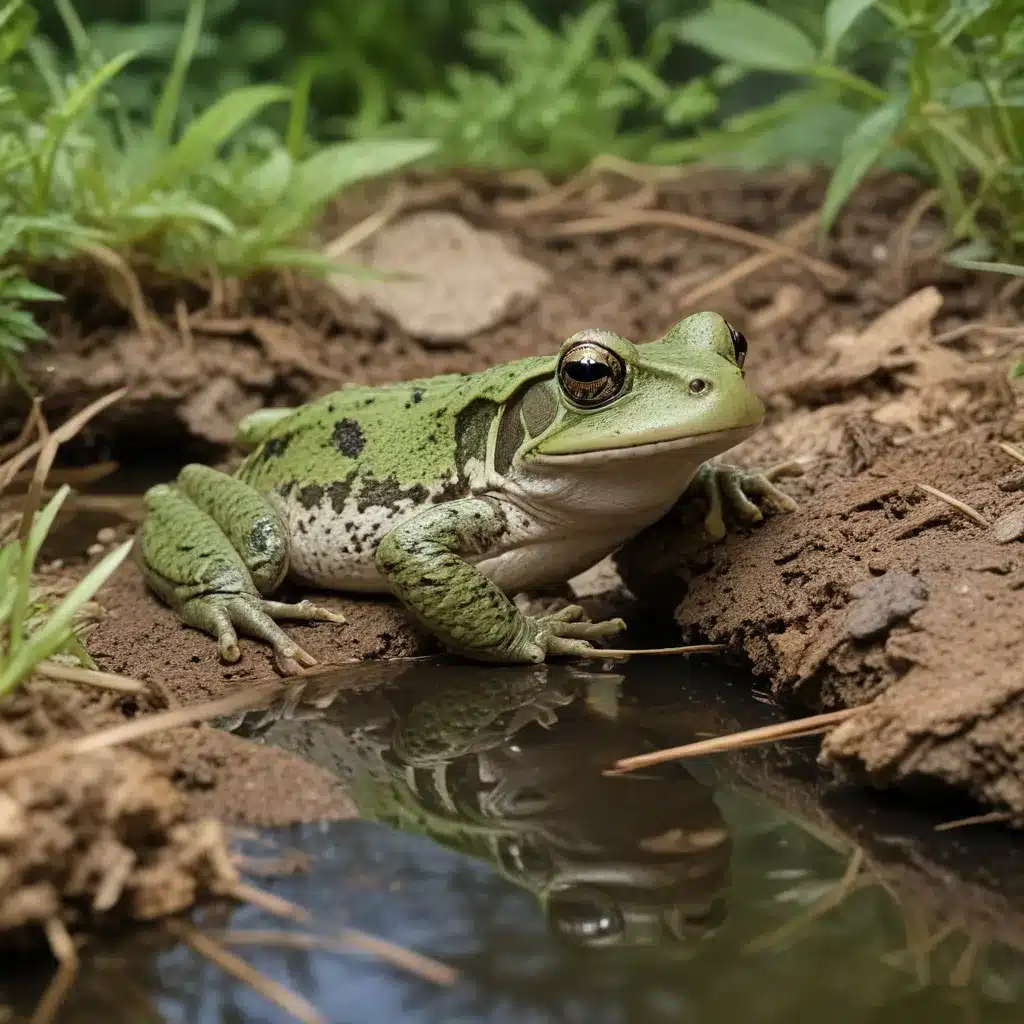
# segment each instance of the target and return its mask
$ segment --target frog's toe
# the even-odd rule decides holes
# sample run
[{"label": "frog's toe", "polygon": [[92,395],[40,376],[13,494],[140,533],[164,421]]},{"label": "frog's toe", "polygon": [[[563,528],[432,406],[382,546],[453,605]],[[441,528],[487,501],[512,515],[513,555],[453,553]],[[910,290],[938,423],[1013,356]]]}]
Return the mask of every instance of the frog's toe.
[{"label": "frog's toe", "polygon": [[237,632],[267,642],[272,647],[278,669],[285,675],[301,674],[303,669],[317,664],[316,660],[291,639],[275,622],[266,602],[257,597],[246,594],[207,596],[187,602],[181,609],[182,618],[188,624],[201,629],[217,638],[219,655],[225,663],[235,664],[242,655],[238,645]]},{"label": "frog's toe", "polygon": [[548,656],[562,656],[585,655],[594,649],[592,644],[583,639],[568,638],[557,636],[553,636],[547,639],[546,647]]},{"label": "frog's toe", "polygon": [[271,618],[277,621],[297,620],[308,621],[321,621],[339,624],[346,624],[347,620],[344,614],[315,605],[310,600],[292,604],[265,600],[262,603],[264,609]]},{"label": "frog's toe", "polygon": [[[748,497],[748,492],[756,494],[761,492],[760,482],[756,478],[758,474],[751,474],[749,480],[746,476],[723,474],[720,482],[720,486],[724,495],[728,500],[731,508],[742,521],[748,523],[756,523],[763,520],[763,511]],[[764,485],[773,487],[768,481],[763,481]]]},{"label": "frog's toe", "polygon": [[584,639],[590,641],[612,637],[622,632],[626,627],[622,618],[597,622],[564,622],[558,625],[557,629],[553,630],[553,634],[560,638],[571,639]]},{"label": "frog's toe", "polygon": [[806,471],[806,467],[804,463],[799,460],[790,460],[780,463],[778,463],[764,471],[761,475],[769,481],[773,481],[784,478],[802,476]]},{"label": "frog's toe", "polygon": [[779,470],[789,470],[793,464],[784,464],[764,473],[752,472],[746,474],[739,484],[746,495],[751,495],[767,499],[773,504],[785,511],[796,511],[799,507],[796,501],[788,494],[772,482],[784,476],[792,476],[800,474],[791,472],[780,473]]},{"label": "frog's toe", "polygon": [[575,604],[569,604],[540,618],[540,621],[549,627],[555,624],[574,623],[587,623],[586,611],[579,605]]}]

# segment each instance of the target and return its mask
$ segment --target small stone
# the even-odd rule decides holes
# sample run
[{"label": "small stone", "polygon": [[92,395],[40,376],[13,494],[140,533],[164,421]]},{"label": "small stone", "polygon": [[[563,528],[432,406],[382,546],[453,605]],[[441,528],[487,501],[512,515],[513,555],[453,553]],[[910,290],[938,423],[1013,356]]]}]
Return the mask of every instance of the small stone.
[{"label": "small stone", "polygon": [[20,804],[6,793],[0,793],[0,846],[9,846],[21,839],[27,830],[27,821],[25,813]]},{"label": "small stone", "polygon": [[993,523],[991,530],[993,538],[999,543],[1004,544],[1020,539],[1024,534],[1024,506],[1010,511],[1001,516]]},{"label": "small stone", "polygon": [[1001,478],[998,482],[999,488],[1005,492],[1015,492],[1024,490],[1024,470],[1015,470]]},{"label": "small stone", "polygon": [[94,543],[87,548],[87,556],[94,557],[103,554],[106,550],[103,544],[98,543]]},{"label": "small stone", "polygon": [[895,570],[873,579],[862,580],[850,589],[851,603],[848,607],[845,624],[848,634],[856,639],[866,639],[883,634],[898,622],[907,618],[926,604],[928,596],[927,588],[920,579],[902,571]]},{"label": "small stone", "polygon": [[516,252],[498,232],[481,230],[454,213],[440,211],[417,212],[379,231],[355,257],[367,268],[398,277],[390,279],[337,275],[330,280],[333,286],[350,301],[364,299],[424,344],[450,344],[468,339],[530,309],[550,280],[549,271]]},{"label": "small stone", "polygon": [[96,540],[100,544],[108,546],[112,544],[116,541],[117,535],[116,531],[110,527],[104,527],[99,530],[96,536]]}]

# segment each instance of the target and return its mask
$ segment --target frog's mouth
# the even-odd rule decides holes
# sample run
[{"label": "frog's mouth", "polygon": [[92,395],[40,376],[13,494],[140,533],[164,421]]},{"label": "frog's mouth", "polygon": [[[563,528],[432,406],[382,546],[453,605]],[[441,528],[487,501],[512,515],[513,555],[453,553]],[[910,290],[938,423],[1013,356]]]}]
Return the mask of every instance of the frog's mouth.
[{"label": "frog's mouth", "polygon": [[638,435],[625,434],[619,437],[604,438],[599,447],[579,449],[562,453],[547,453],[536,448],[530,455],[531,461],[551,466],[580,465],[598,462],[639,459],[688,453],[702,462],[735,446],[755,432],[761,421],[747,425],[694,435],[668,436],[660,432]]}]

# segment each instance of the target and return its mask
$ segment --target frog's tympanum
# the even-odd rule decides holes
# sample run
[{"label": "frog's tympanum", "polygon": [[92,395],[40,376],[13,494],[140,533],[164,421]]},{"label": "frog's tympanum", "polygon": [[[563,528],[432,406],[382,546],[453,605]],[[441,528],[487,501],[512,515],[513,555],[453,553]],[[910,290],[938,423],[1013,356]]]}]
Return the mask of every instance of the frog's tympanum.
[{"label": "frog's tympanum", "polygon": [[724,533],[723,501],[749,522],[763,515],[751,498],[763,497],[786,509],[795,505],[766,475],[710,461],[754,432],[765,410],[744,377],[747,340],[716,313],[698,313],[677,324],[659,341],[638,346],[607,330],[587,329],[570,337],[553,356],[528,358],[470,375],[448,375],[377,387],[348,386],[300,408],[263,410],[242,421],[238,439],[254,448],[233,476],[197,464],[185,467],[174,483],[149,490],[139,552],[150,587],[189,624],[216,636],[223,660],[239,660],[238,631],[270,643],[280,671],[294,675],[315,662],[277,624],[287,620],[344,621],[342,617],[306,601],[290,604],[272,599],[285,578],[328,590],[394,594],[423,626],[451,650],[479,661],[540,664],[550,655],[573,655],[625,628],[621,619],[590,623],[577,605],[536,617],[518,609],[510,596],[564,584],[699,492],[711,502],[706,527],[714,536]]}]

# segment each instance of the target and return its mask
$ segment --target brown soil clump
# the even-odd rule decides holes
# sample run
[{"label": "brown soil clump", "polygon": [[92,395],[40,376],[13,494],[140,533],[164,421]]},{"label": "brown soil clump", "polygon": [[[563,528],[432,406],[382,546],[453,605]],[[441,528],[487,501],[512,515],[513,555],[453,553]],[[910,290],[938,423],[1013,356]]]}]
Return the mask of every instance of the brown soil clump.
[{"label": "brown soil clump", "polygon": [[[176,614],[153,597],[135,566],[125,565],[101,594],[107,613],[90,636],[89,652],[105,670],[161,684],[179,704],[187,705],[224,696],[245,685],[276,678],[272,655],[266,644],[240,637],[242,659],[234,666],[220,662],[215,641],[205,633],[184,627]],[[348,623],[288,624],[288,633],[324,666],[360,659],[384,659],[409,657],[437,651],[432,641],[413,630],[398,603],[356,599],[330,594],[315,594],[316,602],[345,614]]]},{"label": "brown soil clump", "polygon": [[697,510],[681,536],[661,523],[620,556],[622,572],[634,591],[643,592],[651,578],[644,567],[657,558],[660,584],[685,593],[675,615],[687,633],[729,643],[748,657],[775,697],[812,711],[865,704],[865,711],[837,727],[824,741],[821,762],[865,781],[919,791],[957,791],[988,807],[1007,809],[1024,822],[1024,758],[1019,737],[1024,726],[1024,681],[1019,673],[1024,640],[1019,590],[1024,586],[1024,559],[1015,524],[1024,509],[1018,489],[1019,465],[997,442],[1018,440],[1024,431],[1019,394],[1005,378],[1015,340],[1010,332],[985,339],[983,327],[969,332],[973,343],[953,349],[929,328],[940,294],[929,288],[911,297],[859,336],[822,341],[803,358],[812,372],[795,371],[766,393],[777,411],[773,424],[736,450],[737,461],[761,466],[792,459],[805,459],[809,471],[789,488],[802,503],[799,513],[775,516],[753,531],[740,530],[720,545],[704,545]]}]

